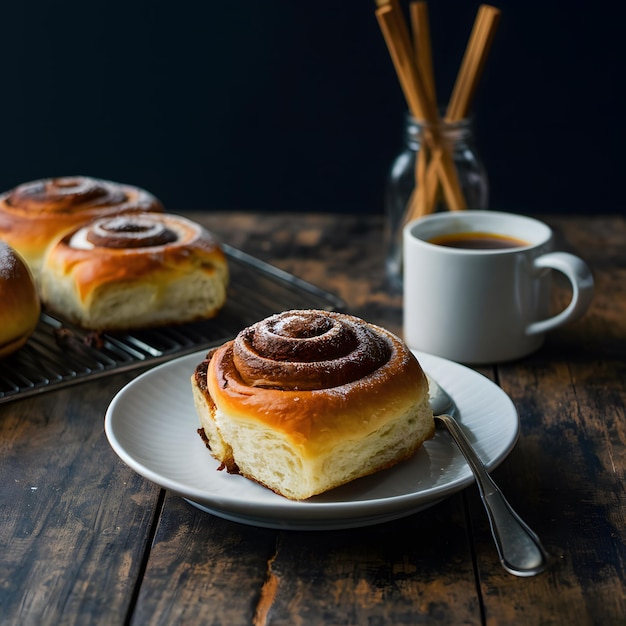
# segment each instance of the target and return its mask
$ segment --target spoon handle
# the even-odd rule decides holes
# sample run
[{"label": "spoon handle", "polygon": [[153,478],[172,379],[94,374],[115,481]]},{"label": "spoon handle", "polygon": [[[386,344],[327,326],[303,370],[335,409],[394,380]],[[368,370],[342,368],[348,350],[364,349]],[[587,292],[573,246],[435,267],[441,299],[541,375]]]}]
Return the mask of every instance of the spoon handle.
[{"label": "spoon handle", "polygon": [[547,554],[536,534],[531,530],[513,509],[487,471],[456,420],[448,415],[440,415],[435,417],[445,425],[473,471],[480,493],[488,515],[492,533],[502,565],[510,573],[519,576],[531,576],[539,573],[545,569],[548,559]]}]

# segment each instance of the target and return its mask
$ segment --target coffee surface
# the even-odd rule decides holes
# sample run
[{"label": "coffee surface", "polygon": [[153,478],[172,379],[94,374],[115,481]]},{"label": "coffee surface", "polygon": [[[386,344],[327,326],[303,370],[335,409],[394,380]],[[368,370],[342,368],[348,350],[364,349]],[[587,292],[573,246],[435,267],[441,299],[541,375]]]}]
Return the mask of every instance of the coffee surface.
[{"label": "coffee surface", "polygon": [[431,243],[445,247],[480,250],[501,249],[507,249],[524,247],[530,244],[521,239],[495,233],[483,232],[461,232],[441,235],[427,240]]}]

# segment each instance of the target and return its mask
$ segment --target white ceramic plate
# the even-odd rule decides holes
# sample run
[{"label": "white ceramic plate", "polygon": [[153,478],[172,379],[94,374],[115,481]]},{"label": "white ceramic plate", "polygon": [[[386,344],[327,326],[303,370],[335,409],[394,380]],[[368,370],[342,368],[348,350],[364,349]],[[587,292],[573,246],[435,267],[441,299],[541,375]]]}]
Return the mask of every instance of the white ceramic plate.
[{"label": "white ceramic plate", "polygon": [[[290,501],[245,478],[217,470],[218,463],[209,453],[197,432],[199,424],[192,397],[190,378],[196,366],[204,357],[204,351],[182,357],[149,370],[124,387],[111,402],[105,417],[105,431],[112,448],[124,462],[145,478],[181,496],[200,509],[225,519],[257,526],[285,529],[312,530],[348,528],[376,524],[409,515],[432,505],[473,482],[472,472],[447,432],[439,430],[411,459],[391,468],[302,502]],[[518,414],[510,398],[490,380],[468,368],[441,358],[416,352],[423,369],[451,394],[460,409],[459,418],[475,448],[488,468],[493,468],[505,458],[514,446],[519,432]]]}]

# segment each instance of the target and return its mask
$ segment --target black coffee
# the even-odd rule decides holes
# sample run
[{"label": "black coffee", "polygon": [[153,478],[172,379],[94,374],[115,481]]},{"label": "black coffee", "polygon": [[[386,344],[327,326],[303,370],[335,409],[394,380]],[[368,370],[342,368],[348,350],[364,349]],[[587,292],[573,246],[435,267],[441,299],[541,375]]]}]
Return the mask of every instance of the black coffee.
[{"label": "black coffee", "polygon": [[524,247],[530,244],[526,241],[509,236],[485,232],[463,232],[441,235],[427,240],[431,243],[446,247],[465,249],[483,250],[498,249],[507,249]]}]

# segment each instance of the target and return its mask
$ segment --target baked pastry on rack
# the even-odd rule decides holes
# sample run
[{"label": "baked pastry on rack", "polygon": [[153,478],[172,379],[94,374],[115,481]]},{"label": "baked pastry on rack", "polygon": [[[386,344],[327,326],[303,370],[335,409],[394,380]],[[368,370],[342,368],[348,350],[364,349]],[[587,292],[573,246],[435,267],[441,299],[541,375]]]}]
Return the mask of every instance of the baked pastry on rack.
[{"label": "baked pastry on rack", "polygon": [[42,179],[25,183],[0,195],[0,236],[22,256],[29,266],[38,285],[43,259],[50,245],[71,229],[95,218],[122,214],[128,212],[149,212],[164,211],[161,202],[147,191],[137,187],[99,179],[81,176]]},{"label": "baked pastry on rack", "polygon": [[416,358],[401,340],[386,330],[349,315],[317,310],[294,310],[274,315],[243,330],[235,339],[208,353],[207,358],[198,365],[191,379],[194,401],[201,425],[199,431],[214,457],[231,473],[239,473],[290,499],[302,500],[389,467],[411,456],[434,432],[434,422],[429,400],[427,379]]},{"label": "baked pastry on rack", "polygon": [[226,301],[228,274],[226,258],[220,245],[210,232],[200,225],[181,216],[165,213],[130,213],[115,217],[101,218],[72,230],[51,247],[44,260],[41,277],[41,298],[45,308],[84,328],[96,330],[126,330],[189,322],[214,317]]},{"label": "baked pastry on rack", "polygon": [[0,359],[8,356],[22,347],[27,341],[35,329],[39,320],[40,312],[40,302],[31,273],[28,267],[18,254],[6,242],[0,241]]}]

